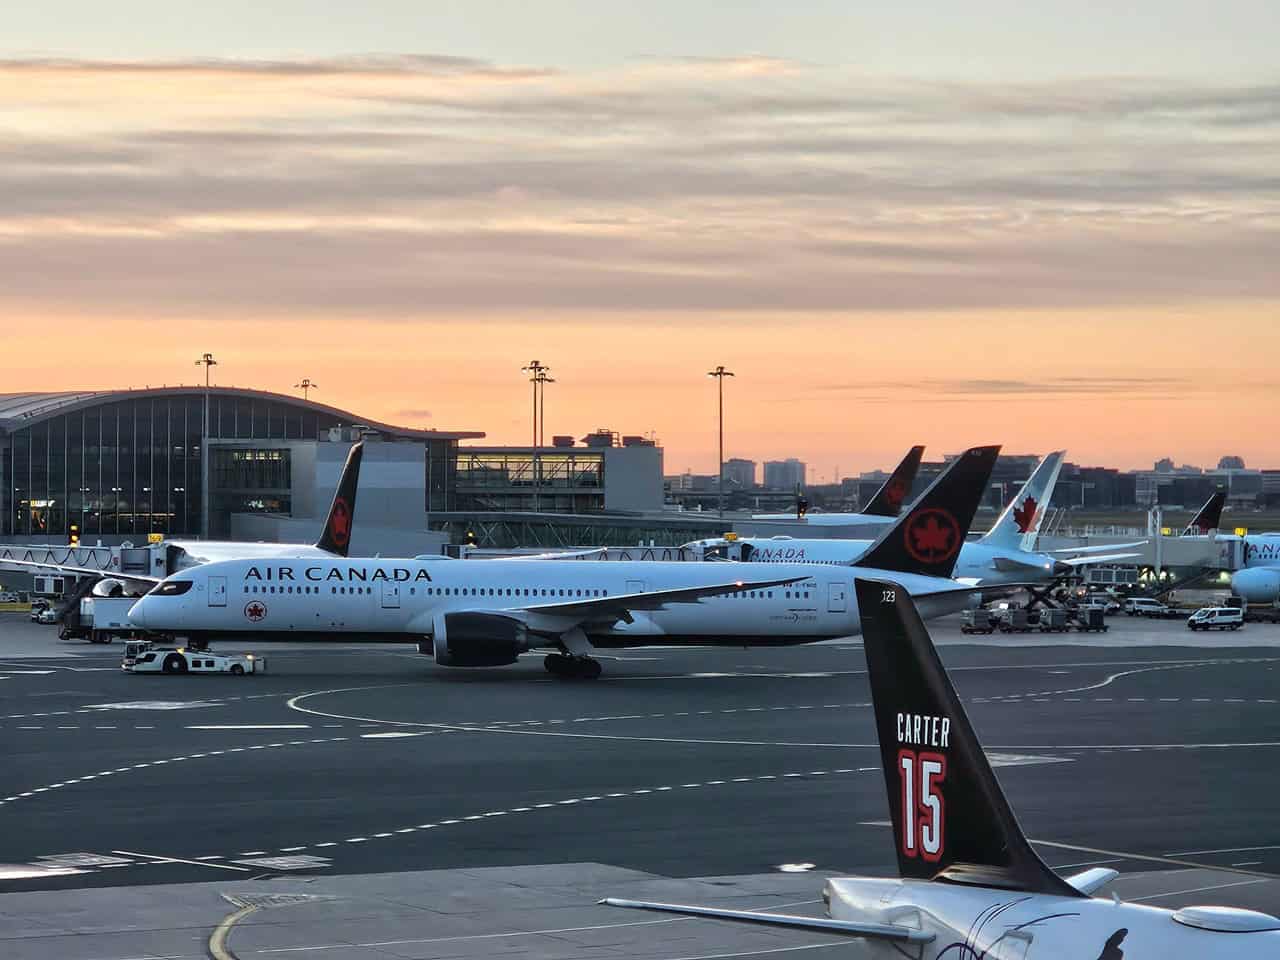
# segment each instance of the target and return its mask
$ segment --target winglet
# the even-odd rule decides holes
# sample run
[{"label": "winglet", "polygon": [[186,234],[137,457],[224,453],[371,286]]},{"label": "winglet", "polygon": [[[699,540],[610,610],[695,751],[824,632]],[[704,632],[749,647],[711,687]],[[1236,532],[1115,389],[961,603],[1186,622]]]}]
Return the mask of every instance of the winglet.
[{"label": "winglet", "polygon": [[990,546],[1012,550],[1029,550],[1033,548],[1060,472],[1066,451],[1054,451],[1042,459],[1014,499],[1009,503],[988,532],[981,538],[981,542]]},{"label": "winglet", "polygon": [[1183,531],[1183,536],[1206,535],[1211,531],[1219,528],[1221,514],[1226,501],[1226,491],[1218,490],[1213,494]]},{"label": "winglet", "polygon": [[1023,835],[908,592],[890,581],[854,580],[899,868],[903,878],[971,884],[1075,897],[1083,895],[1042,862]]},{"label": "winglet", "polygon": [[316,544],[318,548],[339,556],[346,557],[353,528],[358,483],[364,443],[360,440],[352,446],[340,477],[321,537]]},{"label": "winglet", "polygon": [[897,517],[915,481],[924,450],[924,445],[912,446],[907,454],[868,503],[862,513],[875,516]]},{"label": "winglet", "polygon": [[999,451],[999,445],[969,448],[957,457],[897,521],[885,530],[857,561],[856,566],[898,572],[950,578],[971,523],[984,494]]}]

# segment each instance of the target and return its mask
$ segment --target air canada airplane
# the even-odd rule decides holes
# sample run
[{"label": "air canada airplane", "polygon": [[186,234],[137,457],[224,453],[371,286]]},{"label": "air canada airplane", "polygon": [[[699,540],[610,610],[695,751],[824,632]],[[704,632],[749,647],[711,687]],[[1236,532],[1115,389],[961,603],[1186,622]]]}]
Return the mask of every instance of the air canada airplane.
[{"label": "air canada airplane", "polygon": [[1232,591],[1249,603],[1267,604],[1280,602],[1280,533],[1244,536],[1244,568],[1236,571],[1231,577]]},{"label": "air canada airplane", "polygon": [[[165,541],[168,555],[166,564],[170,573],[218,560],[292,557],[347,557],[352,532],[364,442],[359,441],[352,445],[341,473],[321,535],[315,544],[285,543],[262,543],[231,541]],[[71,573],[83,577],[103,578],[104,584],[114,582],[130,595],[153,588],[163,577],[129,572],[107,571],[97,568],[4,558],[2,564],[61,573]]]},{"label": "air canada airplane", "polygon": [[[815,526],[842,526],[859,527],[873,534],[887,526],[901,511],[916,479],[925,446],[913,446],[860,513],[821,513],[807,514],[803,519],[807,524]],[[798,520],[796,513],[753,515],[752,520]]]},{"label": "air canada airplane", "polygon": [[830,917],[819,918],[609,898],[603,904],[843,934],[866,941],[865,956],[922,960],[1182,960],[1241,960],[1280,956],[1280,919],[1258,912],[1220,907],[1188,907],[1173,911],[1093,896],[1120,874],[1099,866],[1063,878],[1039,859],[1016,820],[922,622],[908,595],[893,582],[857,579],[855,585],[900,878],[829,878],[822,893]]},{"label": "air canada airplane", "polygon": [[[550,647],[545,668],[558,675],[595,678],[601,669],[592,649],[668,644],[758,646],[798,644],[857,634],[861,624],[850,594],[854,570],[780,564],[757,576],[744,575],[750,568],[726,564],[643,561],[577,562],[533,558],[473,560],[422,558],[343,560],[332,558],[240,560],[206,564],[170,577],[131,607],[130,621],[146,630],[203,640],[248,635],[281,639],[336,636],[414,640],[442,666],[483,667],[513,664],[522,652]],[[865,552],[861,564],[915,597],[927,617],[963,609],[973,587],[950,579],[959,550],[985,488],[999,447],[976,447],[957,458],[903,517]]]},{"label": "air canada airplane", "polygon": [[[1065,551],[1033,552],[1033,548],[1066,452],[1057,450],[1044,458],[986,534],[978,540],[962,544],[953,575],[981,587],[1046,582],[1072,573],[1078,565],[1111,562],[1138,556],[1131,552],[1117,552],[1117,547],[1069,548]],[[760,538],[740,537],[697,541],[685,545],[708,559],[737,559],[756,563],[801,562],[837,565],[857,563],[873,541],[854,539]]]}]

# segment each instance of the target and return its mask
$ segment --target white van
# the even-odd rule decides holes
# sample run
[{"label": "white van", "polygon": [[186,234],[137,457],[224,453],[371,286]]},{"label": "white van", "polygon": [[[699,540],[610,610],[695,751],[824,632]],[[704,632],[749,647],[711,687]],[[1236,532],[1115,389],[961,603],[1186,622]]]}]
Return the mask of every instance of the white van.
[{"label": "white van", "polygon": [[1243,612],[1240,608],[1226,607],[1206,607],[1198,610],[1188,618],[1187,625],[1190,630],[1226,629],[1237,630],[1244,624]]}]

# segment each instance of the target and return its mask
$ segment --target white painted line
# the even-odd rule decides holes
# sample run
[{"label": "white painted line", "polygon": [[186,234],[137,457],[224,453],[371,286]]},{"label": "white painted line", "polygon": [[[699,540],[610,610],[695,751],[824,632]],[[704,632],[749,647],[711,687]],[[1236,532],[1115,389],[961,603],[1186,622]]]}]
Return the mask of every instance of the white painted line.
[{"label": "white painted line", "polygon": [[395,732],[369,733],[360,735],[360,739],[385,739],[400,738],[417,737],[426,735],[427,731],[419,732],[407,732],[393,731]]},{"label": "white painted line", "polygon": [[294,729],[310,729],[310,724],[211,724],[207,725],[188,725],[184,728],[191,730],[271,730]]},{"label": "white painted line", "polygon": [[241,872],[251,872],[248,868],[197,860],[161,856],[144,853],[132,852],[117,850],[110,851],[118,855],[145,858],[154,863],[180,863]]}]

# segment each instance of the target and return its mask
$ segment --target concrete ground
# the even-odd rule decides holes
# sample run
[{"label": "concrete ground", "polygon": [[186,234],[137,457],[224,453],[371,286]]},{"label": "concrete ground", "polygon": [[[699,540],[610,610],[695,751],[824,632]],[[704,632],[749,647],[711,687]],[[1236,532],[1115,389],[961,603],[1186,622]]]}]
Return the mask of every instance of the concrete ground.
[{"label": "concrete ground", "polygon": [[[256,678],[122,675],[118,649],[57,642],[55,629],[0,616],[0,956],[109,959],[204,956],[209,938],[227,915],[240,914],[226,941],[236,955],[398,956],[697,957],[783,949],[822,953],[823,936],[628,913],[594,904],[605,894],[816,911],[822,876],[895,870],[861,647],[855,640],[778,650],[638,650],[604,660],[607,675],[596,683],[553,681],[534,657],[497,671],[444,671],[402,645],[262,644],[272,671]],[[1065,871],[1099,863],[1122,870],[1119,895],[1161,905],[1216,901],[1280,913],[1280,825],[1274,816],[1280,740],[1280,626],[1252,625],[1237,634],[1191,635],[1181,623],[1116,619],[1107,635],[968,638],[944,620],[933,633],[1020,820],[1046,860]]]}]

